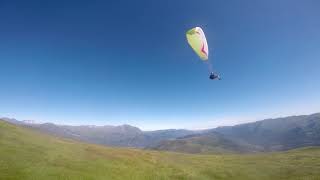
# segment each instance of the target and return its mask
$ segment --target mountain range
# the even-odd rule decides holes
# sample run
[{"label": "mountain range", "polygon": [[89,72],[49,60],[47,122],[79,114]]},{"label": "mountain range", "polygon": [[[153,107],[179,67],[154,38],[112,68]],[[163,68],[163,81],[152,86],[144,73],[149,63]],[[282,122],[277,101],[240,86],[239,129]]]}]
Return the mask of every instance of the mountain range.
[{"label": "mountain range", "polygon": [[289,151],[270,153],[248,154],[244,155],[240,154],[212,154],[204,155],[180,153],[164,152],[145,150],[128,148],[110,147],[81,142],[75,140],[57,137],[29,128],[8,123],[0,120],[0,180],[27,180],[42,179],[49,180],[64,179],[73,180],[86,179],[103,180],[107,179],[118,180],[128,179],[133,180],[167,179],[174,180],[188,179],[189,180],[209,180],[213,179],[222,180],[226,179],[249,180],[263,180],[278,179],[282,180],[319,179],[320,175],[320,147],[311,147],[301,148]]},{"label": "mountain range", "polygon": [[122,147],[143,148],[155,145],[164,140],[175,139],[179,137],[182,137],[196,133],[194,131],[187,130],[181,129],[172,129],[152,131],[143,131],[136,127],[128,125],[112,126],[104,126],[84,125],[78,126],[62,125],[58,125],[51,123],[28,123],[31,121],[19,121],[15,119],[5,118],[1,118],[1,119],[14,124],[24,126],[29,128],[36,129],[49,134],[61,137],[69,138],[83,141],[91,143],[105,145],[109,146]]},{"label": "mountain range", "polygon": [[232,152],[243,153],[262,152],[281,151],[310,146],[320,146],[320,113],[316,113],[318,114],[284,117],[285,118],[268,119],[260,121],[232,126],[220,127],[203,131],[202,133],[188,136],[172,140],[166,140],[161,142],[157,145],[149,148],[156,150],[161,150],[182,152],[191,153],[207,153]]},{"label": "mountain range", "polygon": [[173,151],[189,153],[243,153],[264,152],[288,150],[308,146],[320,146],[320,112],[316,114],[270,119],[249,123],[232,126],[221,127],[199,131],[194,131],[182,129],[174,129],[151,131],[143,131],[136,127],[128,125],[114,126],[78,126],[58,125],[50,123],[37,124],[33,121],[19,121],[14,119],[2,118],[4,120],[19,125],[34,129],[57,136],[98,144],[110,146],[121,147],[139,148],[157,150]]},{"label": "mountain range", "polygon": [[266,151],[288,150],[301,147],[310,146],[320,146],[320,113],[315,114],[298,116],[293,116],[281,118],[273,119],[268,119],[261,121],[233,126],[225,127],[221,127],[211,130],[211,132],[217,132],[223,134],[227,137],[230,137],[245,141],[247,143],[262,147]]}]

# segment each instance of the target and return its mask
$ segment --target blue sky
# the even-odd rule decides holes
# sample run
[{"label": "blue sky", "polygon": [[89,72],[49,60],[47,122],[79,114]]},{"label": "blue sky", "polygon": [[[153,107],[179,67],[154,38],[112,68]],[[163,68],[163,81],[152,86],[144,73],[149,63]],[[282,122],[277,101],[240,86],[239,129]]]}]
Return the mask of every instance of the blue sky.
[{"label": "blue sky", "polygon": [[[0,101],[0,115],[21,119],[30,119],[42,122],[52,122],[62,124],[130,124],[145,129],[184,128],[195,129],[242,123],[272,117],[313,113],[320,111],[320,20],[320,2],[316,0],[274,0],[266,1],[246,0],[216,1],[212,0],[200,1],[139,0],[135,1],[59,1],[0,1]],[[195,26],[201,26],[205,31],[208,41],[211,60],[215,69],[222,75],[223,81],[209,81],[207,66],[200,61],[188,45],[185,38],[185,32]]]}]

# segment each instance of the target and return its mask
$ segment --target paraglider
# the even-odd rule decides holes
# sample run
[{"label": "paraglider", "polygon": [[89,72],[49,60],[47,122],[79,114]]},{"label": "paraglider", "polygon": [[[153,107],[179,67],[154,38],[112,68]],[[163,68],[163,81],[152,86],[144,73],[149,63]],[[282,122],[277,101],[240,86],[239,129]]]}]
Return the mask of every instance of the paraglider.
[{"label": "paraglider", "polygon": [[189,44],[194,51],[200,58],[203,61],[207,62],[210,72],[209,78],[213,80],[216,79],[221,80],[220,76],[212,71],[212,67],[208,59],[209,59],[209,53],[208,44],[205,35],[203,31],[200,27],[196,27],[187,31],[186,36]]},{"label": "paraglider", "polygon": [[220,75],[217,74],[213,72],[211,72],[209,78],[213,80],[216,79],[221,80]]}]

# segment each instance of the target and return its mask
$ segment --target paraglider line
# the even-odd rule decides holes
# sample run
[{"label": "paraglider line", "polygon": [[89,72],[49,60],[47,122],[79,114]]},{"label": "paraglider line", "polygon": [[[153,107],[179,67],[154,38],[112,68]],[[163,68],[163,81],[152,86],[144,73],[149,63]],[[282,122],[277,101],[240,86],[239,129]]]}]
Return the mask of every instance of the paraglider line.
[{"label": "paraglider line", "polygon": [[206,62],[208,66],[209,73],[213,72],[213,69],[212,64],[210,60],[209,60]]}]

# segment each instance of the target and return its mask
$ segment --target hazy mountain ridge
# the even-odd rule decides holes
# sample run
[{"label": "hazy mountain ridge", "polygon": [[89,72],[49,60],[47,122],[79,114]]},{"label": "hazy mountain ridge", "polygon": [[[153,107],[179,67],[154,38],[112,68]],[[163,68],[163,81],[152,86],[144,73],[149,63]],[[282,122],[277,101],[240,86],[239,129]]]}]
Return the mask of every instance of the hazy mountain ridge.
[{"label": "hazy mountain ridge", "polygon": [[128,125],[113,126],[109,125],[104,126],[84,125],[77,126],[65,125],[58,125],[51,123],[35,124],[37,123],[28,123],[31,121],[19,121],[14,119],[6,118],[0,118],[6,121],[17,125],[21,125],[30,128],[36,129],[49,134],[61,137],[69,138],[97,144],[120,147],[126,147],[143,148],[154,145],[158,143],[163,140],[172,139],[189,135],[194,133],[193,131],[181,129],[182,130],[176,129],[161,130],[151,131],[143,131],[136,127]]},{"label": "hazy mountain ridge", "polygon": [[83,141],[91,143],[106,145],[110,146],[142,148],[157,150],[163,150],[184,152],[191,153],[212,153],[233,152],[244,153],[286,150],[302,147],[311,146],[320,146],[320,113],[310,115],[294,116],[272,119],[268,119],[260,121],[232,126],[221,127],[200,131],[193,131],[181,129],[172,129],[152,131],[143,131],[136,127],[128,125],[114,126],[99,126],[85,125],[79,126],[57,125],[50,123],[38,124],[26,122],[8,118],[2,119],[11,123],[35,129],[54,135]]},{"label": "hazy mountain ridge", "polygon": [[219,127],[211,130],[211,131],[218,132],[227,136],[241,140],[246,141],[247,143],[263,147],[267,151],[283,150],[287,150],[307,146],[320,146],[320,113],[310,115],[294,116],[272,119],[268,119],[252,123],[242,124],[234,126],[224,127]]},{"label": "hazy mountain ridge", "polygon": [[29,124],[25,125],[25,126],[37,129],[44,132],[52,134],[57,136],[70,138],[84,141],[92,143],[107,145],[114,146],[135,147],[139,147],[142,145],[140,144],[142,137],[142,133],[143,134],[141,130],[135,127],[127,125],[115,126],[77,126],[57,125],[50,123],[46,123],[44,124]]},{"label": "hazy mountain ridge", "polygon": [[214,129],[206,130],[201,133],[178,138],[175,140],[165,140],[154,146],[148,148],[158,150],[163,150],[183,152],[194,153],[203,153],[236,152],[240,153],[263,152],[288,150],[308,146],[320,146],[320,113],[300,116],[294,116],[272,119],[268,119],[260,121],[232,126],[220,127]]},{"label": "hazy mountain ridge", "polygon": [[226,137],[222,134],[215,132],[209,132],[211,133],[198,134],[194,135],[190,135],[172,140],[165,140],[161,142],[156,146],[148,147],[148,149],[159,150],[172,151],[188,153],[200,153],[204,154],[217,153],[248,153],[259,152],[263,151],[261,147],[255,146],[242,141],[235,140]]}]

